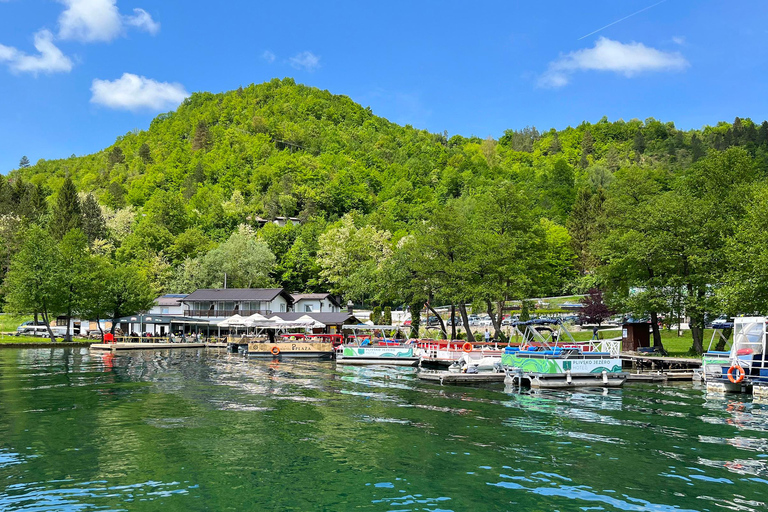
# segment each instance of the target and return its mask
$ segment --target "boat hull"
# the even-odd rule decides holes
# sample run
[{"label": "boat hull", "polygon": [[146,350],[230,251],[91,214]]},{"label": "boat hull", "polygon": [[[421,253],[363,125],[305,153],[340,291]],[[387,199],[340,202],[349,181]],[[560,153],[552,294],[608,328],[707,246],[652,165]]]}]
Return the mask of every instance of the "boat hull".
[{"label": "boat hull", "polygon": [[317,359],[328,360],[332,358],[333,354],[333,346],[329,343],[300,343],[279,342],[275,343],[249,343],[247,353],[248,357],[255,358],[280,359],[286,358]]},{"label": "boat hull", "polygon": [[337,363],[341,364],[364,365],[385,365],[414,366],[418,364],[420,359],[413,346],[394,346],[374,347],[344,346],[337,350],[336,355]]},{"label": "boat hull", "polygon": [[585,354],[566,357],[539,355],[535,352],[527,354],[518,352],[510,354],[506,353],[502,355],[501,361],[504,368],[510,368],[538,374],[564,374],[569,371],[573,374],[583,374],[622,373],[622,363],[620,357],[600,354]]}]

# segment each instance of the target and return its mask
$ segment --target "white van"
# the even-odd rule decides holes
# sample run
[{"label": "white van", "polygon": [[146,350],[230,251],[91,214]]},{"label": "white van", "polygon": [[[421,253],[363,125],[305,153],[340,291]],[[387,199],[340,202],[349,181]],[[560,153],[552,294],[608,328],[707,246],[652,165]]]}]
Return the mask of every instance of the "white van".
[{"label": "white van", "polygon": [[[36,323],[33,321],[29,321],[23,323],[17,327],[16,335],[40,336],[45,337],[49,336],[48,328],[43,322],[39,321]],[[51,326],[51,332],[57,337],[63,337],[66,333],[66,327],[60,326]]]}]

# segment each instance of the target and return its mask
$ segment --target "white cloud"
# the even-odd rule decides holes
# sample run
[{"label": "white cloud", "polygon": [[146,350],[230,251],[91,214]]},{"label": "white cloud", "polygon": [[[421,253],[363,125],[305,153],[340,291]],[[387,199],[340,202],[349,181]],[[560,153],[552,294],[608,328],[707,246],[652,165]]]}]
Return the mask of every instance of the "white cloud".
[{"label": "white cloud", "polygon": [[27,72],[36,75],[40,73],[70,72],[73,65],[71,59],[64,55],[61,51],[53,42],[53,34],[47,30],[41,30],[34,35],[34,45],[39,53],[38,55],[29,55],[12,47],[0,45],[0,62],[6,62],[11,71],[21,73]]},{"label": "white cloud", "polygon": [[148,109],[157,111],[174,107],[181,103],[189,94],[181,84],[176,83],[160,82],[130,73],[124,73],[121,78],[113,81],[94,79],[91,86],[92,96],[90,102],[115,109],[136,110]]},{"label": "white cloud", "polygon": [[645,46],[641,43],[633,42],[625,44],[602,37],[597,40],[594,47],[571,52],[550,63],[547,71],[539,77],[539,86],[552,88],[561,87],[569,83],[572,75],[579,71],[606,71],[618,73],[628,77],[647,71],[676,71],[684,69],[690,65],[687,61],[679,52],[666,52]]},{"label": "white cloud", "polygon": [[676,37],[672,37],[672,42],[678,45],[683,45],[687,42],[686,41],[685,37],[681,36],[674,36]]},{"label": "white cloud", "polygon": [[142,9],[136,8],[133,16],[121,16],[115,0],[57,0],[67,7],[61,14],[59,18],[59,38],[67,40],[78,40],[83,42],[110,41],[124,34],[125,25],[138,28],[154,35],[159,31],[160,24],[154,21],[148,13]]},{"label": "white cloud", "polygon": [[265,50],[262,54],[262,59],[271,64],[272,63],[276,60],[276,55],[272,52],[268,50]]},{"label": "white cloud", "polygon": [[122,34],[122,19],[116,5],[116,0],[58,0],[68,7],[61,14],[59,18],[59,37],[63,39],[73,39],[85,42],[102,41],[110,41]]},{"label": "white cloud", "polygon": [[149,13],[140,8],[134,8],[134,16],[125,16],[124,20],[126,24],[145,31],[153,35],[157,34],[160,29],[160,23],[154,21]]},{"label": "white cloud", "polygon": [[294,56],[289,59],[291,66],[297,69],[303,69],[309,72],[311,72],[320,67],[320,57],[315,55],[309,51],[304,51]]}]

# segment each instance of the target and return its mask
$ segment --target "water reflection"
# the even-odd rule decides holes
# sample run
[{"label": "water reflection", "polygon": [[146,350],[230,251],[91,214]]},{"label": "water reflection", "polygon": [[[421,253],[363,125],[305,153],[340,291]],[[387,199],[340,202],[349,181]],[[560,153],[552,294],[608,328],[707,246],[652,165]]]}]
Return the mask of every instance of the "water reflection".
[{"label": "water reflection", "polygon": [[710,397],[701,387],[641,385],[617,390],[545,391],[521,392],[497,386],[477,387],[440,386],[419,381],[411,368],[336,366],[332,363],[251,361],[222,351],[191,350],[138,352],[107,357],[80,349],[0,350],[0,510],[186,509],[235,510],[265,509],[286,510],[688,510],[765,510],[768,499],[768,407],[741,396]]}]

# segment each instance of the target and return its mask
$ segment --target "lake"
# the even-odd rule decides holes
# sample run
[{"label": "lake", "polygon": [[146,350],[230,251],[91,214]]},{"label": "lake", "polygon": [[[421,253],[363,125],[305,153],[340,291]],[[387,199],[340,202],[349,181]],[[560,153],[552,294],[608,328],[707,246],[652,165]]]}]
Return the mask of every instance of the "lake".
[{"label": "lake", "polygon": [[710,397],[700,385],[629,385],[620,391],[506,392],[502,385],[479,388],[439,386],[418,381],[415,369],[337,367],[333,362],[260,363],[215,350],[148,351],[116,355],[93,354],[82,348],[0,349],[0,511],[179,510],[310,510],[433,511],[504,510],[527,511],[654,511],[709,510],[766,511],[768,504],[768,407],[745,396]]}]

